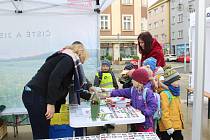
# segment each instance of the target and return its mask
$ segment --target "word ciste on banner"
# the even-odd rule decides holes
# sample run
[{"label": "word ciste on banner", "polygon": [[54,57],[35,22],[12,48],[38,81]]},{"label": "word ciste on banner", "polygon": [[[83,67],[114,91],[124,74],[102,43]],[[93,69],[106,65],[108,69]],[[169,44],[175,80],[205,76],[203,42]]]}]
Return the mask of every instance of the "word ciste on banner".
[{"label": "word ciste on banner", "polygon": [[9,39],[20,38],[18,39],[25,38],[46,38],[51,37],[51,31],[49,30],[40,31],[42,30],[38,31],[34,31],[18,32],[0,32],[0,39]]}]

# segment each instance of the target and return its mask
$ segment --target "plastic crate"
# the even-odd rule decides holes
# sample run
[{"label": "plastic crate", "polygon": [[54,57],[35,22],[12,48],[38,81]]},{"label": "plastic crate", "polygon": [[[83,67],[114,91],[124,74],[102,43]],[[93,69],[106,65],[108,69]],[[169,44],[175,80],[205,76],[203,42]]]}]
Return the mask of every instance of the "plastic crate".
[{"label": "plastic crate", "polygon": [[69,112],[69,104],[62,104],[60,109],[60,113],[64,113]]},{"label": "plastic crate", "polygon": [[53,116],[53,117],[50,122],[50,125],[60,125],[69,124],[70,120],[69,122],[69,112],[65,112],[67,113],[55,113]]},{"label": "plastic crate", "polygon": [[60,138],[69,137],[73,137],[73,133],[75,132],[75,136],[77,137],[78,136],[83,136],[83,128],[73,128],[68,125],[55,125],[53,126],[49,126],[49,137],[50,139],[55,138]]},{"label": "plastic crate", "polygon": [[7,127],[6,123],[0,120],[0,140],[2,140],[4,137],[5,136],[7,135]]},{"label": "plastic crate", "polygon": [[69,137],[73,137],[73,133],[74,129],[68,125],[56,125],[52,126],[49,126],[49,138],[52,138],[50,139],[55,138],[60,138]]}]

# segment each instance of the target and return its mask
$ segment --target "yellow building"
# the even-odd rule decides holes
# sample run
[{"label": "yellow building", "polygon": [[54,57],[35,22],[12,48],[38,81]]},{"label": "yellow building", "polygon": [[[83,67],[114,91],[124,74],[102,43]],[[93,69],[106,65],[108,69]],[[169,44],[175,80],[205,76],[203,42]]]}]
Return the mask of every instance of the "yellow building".
[{"label": "yellow building", "polygon": [[115,0],[102,14],[101,12],[100,23],[100,40],[101,52],[101,56],[111,55],[112,56],[112,60],[119,60],[123,58],[128,58],[129,56],[136,55],[137,51],[137,36],[143,31],[147,30],[147,0]]},{"label": "yellow building", "polygon": [[168,50],[169,52],[170,44],[170,0],[158,0],[157,2],[152,5],[148,8],[148,30],[163,46],[165,54]]}]

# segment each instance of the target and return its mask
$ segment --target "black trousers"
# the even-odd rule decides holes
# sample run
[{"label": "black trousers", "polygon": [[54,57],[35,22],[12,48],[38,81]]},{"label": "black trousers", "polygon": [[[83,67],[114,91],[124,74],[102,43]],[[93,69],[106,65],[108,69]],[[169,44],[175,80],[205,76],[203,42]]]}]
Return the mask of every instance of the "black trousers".
[{"label": "black trousers", "polygon": [[31,90],[33,89],[24,88],[23,92],[22,97],[23,102],[28,112],[31,125],[32,129],[33,137],[33,139],[49,139],[49,128],[50,120],[47,120],[45,116],[46,110],[46,102],[44,98],[44,97],[34,94],[35,91]]},{"label": "black trousers", "polygon": [[160,135],[160,139],[163,140],[171,140],[172,137],[173,139],[174,140],[183,140],[183,136],[181,130],[178,130],[174,131],[175,132],[171,135],[167,135],[169,134],[165,131],[159,133]]}]

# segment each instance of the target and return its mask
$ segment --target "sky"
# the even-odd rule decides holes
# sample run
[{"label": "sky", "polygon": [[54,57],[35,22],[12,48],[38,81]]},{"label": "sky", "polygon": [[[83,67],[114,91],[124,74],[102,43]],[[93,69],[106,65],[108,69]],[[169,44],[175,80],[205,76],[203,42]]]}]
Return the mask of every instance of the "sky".
[{"label": "sky", "polygon": [[148,0],[148,6],[150,6],[158,0]]}]

